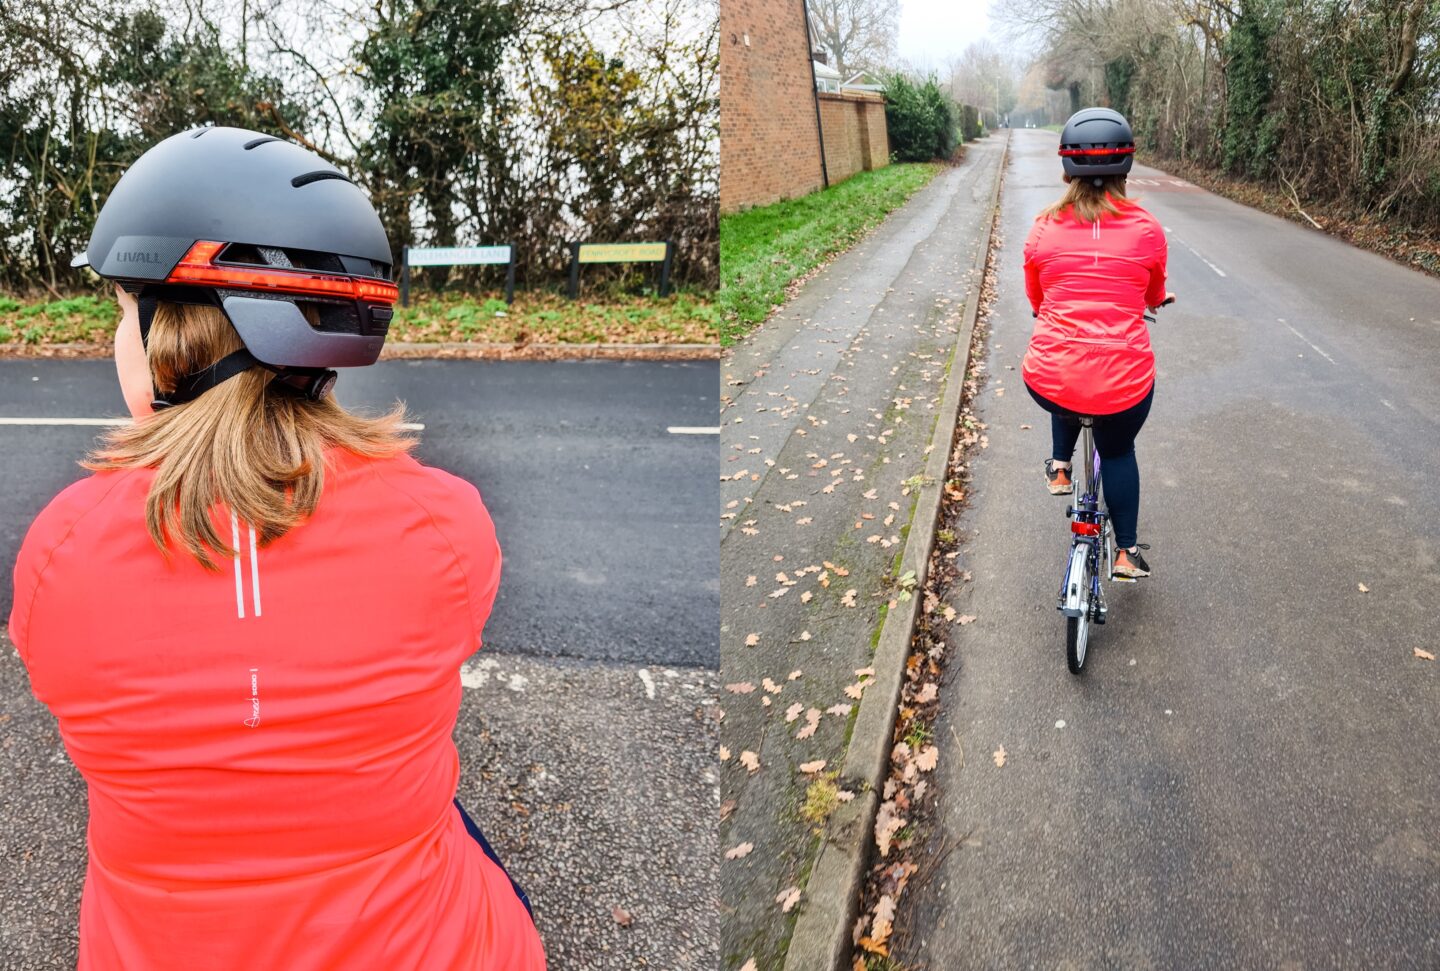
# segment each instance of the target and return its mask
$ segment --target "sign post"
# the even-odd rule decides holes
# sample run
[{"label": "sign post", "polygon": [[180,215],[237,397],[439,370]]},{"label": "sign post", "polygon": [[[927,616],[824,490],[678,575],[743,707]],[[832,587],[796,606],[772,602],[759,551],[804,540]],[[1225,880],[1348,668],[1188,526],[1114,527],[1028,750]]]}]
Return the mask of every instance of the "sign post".
[{"label": "sign post", "polygon": [[674,246],[672,240],[663,242],[617,243],[608,244],[572,242],[569,284],[569,297],[576,300],[579,296],[580,266],[587,263],[661,263],[660,296],[669,295]]},{"label": "sign post", "polygon": [[454,247],[404,247],[402,251],[401,280],[401,306],[408,306],[410,268],[428,266],[479,265],[507,265],[505,296],[507,304],[513,302],[515,276],[514,247],[510,245]]}]

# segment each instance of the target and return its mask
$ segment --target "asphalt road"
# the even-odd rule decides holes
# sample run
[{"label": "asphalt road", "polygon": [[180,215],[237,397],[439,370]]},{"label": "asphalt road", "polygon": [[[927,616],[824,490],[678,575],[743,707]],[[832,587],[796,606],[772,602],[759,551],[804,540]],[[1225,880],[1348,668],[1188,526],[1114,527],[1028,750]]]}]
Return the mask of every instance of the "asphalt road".
[{"label": "asphalt road", "polygon": [[1168,229],[1171,287],[1180,298],[1151,328],[1160,367],[1154,409],[1137,445],[1143,485],[1140,533],[1156,576],[1111,592],[1111,622],[1094,636],[1085,675],[1066,673],[1063,624],[1054,606],[1066,541],[1064,501],[1045,492],[1040,467],[1049,450],[1046,417],[1026,396],[1017,370],[1033,324],[1022,292],[1021,245],[1035,212],[1061,192],[1053,133],[1016,130],[1001,210],[1004,239],[982,411],[991,445],[975,464],[963,560],[975,576],[957,607],[979,619],[953,635],[956,649],[942,698],[938,808],[925,833],[931,872],[902,897],[896,953],[908,968],[1434,968],[1440,965],[1440,746],[1440,663],[1415,657],[1414,647],[1435,651],[1434,619],[1440,583],[1440,281],[1137,165],[1132,188]]},{"label": "asphalt road", "polygon": [[[496,523],[507,562],[494,611],[485,633],[487,651],[643,663],[717,667],[719,591],[713,517],[719,495],[714,473],[716,435],[669,433],[669,427],[715,427],[718,383],[716,362],[550,362],[392,361],[343,373],[336,394],[345,406],[386,409],[399,397],[425,426],[418,458],[476,483]],[[55,493],[82,474],[75,464],[95,438],[95,427],[0,426],[0,616],[9,616],[13,561],[30,521]],[[110,361],[0,360],[0,418],[97,417],[125,414]]]}]

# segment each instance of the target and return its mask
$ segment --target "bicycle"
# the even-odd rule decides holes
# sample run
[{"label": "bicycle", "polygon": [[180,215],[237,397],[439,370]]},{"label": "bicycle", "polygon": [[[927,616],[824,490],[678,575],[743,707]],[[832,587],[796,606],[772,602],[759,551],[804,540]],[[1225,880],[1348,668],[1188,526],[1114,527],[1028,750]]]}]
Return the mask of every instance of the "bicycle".
[{"label": "bicycle", "polygon": [[[1066,618],[1067,636],[1067,667],[1072,674],[1081,674],[1086,660],[1091,623],[1102,625],[1106,623],[1108,611],[1101,582],[1102,575],[1114,582],[1135,583],[1135,578],[1117,576],[1112,573],[1115,551],[1113,529],[1107,511],[1101,504],[1101,459],[1092,439],[1095,416],[1077,415],[1081,425],[1080,454],[1086,458],[1081,480],[1076,482],[1075,502],[1067,508],[1066,515],[1071,521],[1071,545],[1057,606]],[[1147,313],[1141,315],[1147,323],[1154,323],[1156,318]],[[1159,306],[1167,306],[1175,300],[1172,294]]]}]

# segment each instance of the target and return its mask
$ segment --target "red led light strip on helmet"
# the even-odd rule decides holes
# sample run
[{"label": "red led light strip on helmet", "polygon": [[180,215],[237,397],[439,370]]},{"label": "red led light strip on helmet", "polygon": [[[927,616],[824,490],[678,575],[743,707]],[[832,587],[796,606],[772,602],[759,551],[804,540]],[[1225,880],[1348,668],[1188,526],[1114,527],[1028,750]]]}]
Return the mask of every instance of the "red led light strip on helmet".
[{"label": "red led light strip on helmet", "polygon": [[304,270],[216,265],[214,261],[226,243],[201,240],[194,244],[166,278],[166,283],[223,287],[295,294],[359,299],[374,303],[394,304],[399,299],[398,287],[389,281],[336,275]]},{"label": "red led light strip on helmet", "polygon": [[1061,148],[1058,154],[1063,157],[1082,155],[1103,155],[1132,154],[1136,151],[1133,145],[1128,147],[1112,148],[1107,147],[1097,148],[1075,148],[1069,149]]}]

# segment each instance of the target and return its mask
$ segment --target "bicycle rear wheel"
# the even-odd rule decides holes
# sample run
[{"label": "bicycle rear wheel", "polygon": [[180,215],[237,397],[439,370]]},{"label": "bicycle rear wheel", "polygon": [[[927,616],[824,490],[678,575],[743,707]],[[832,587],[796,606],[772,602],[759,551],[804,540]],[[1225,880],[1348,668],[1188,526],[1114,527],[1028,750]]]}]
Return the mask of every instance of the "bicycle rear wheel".
[{"label": "bicycle rear wheel", "polygon": [[1088,654],[1088,640],[1091,623],[1090,597],[1091,577],[1090,557],[1086,555],[1075,558],[1078,562],[1072,571],[1071,580],[1080,584],[1081,596],[1081,609],[1078,616],[1067,616],[1067,667],[1072,674],[1081,674]]}]

